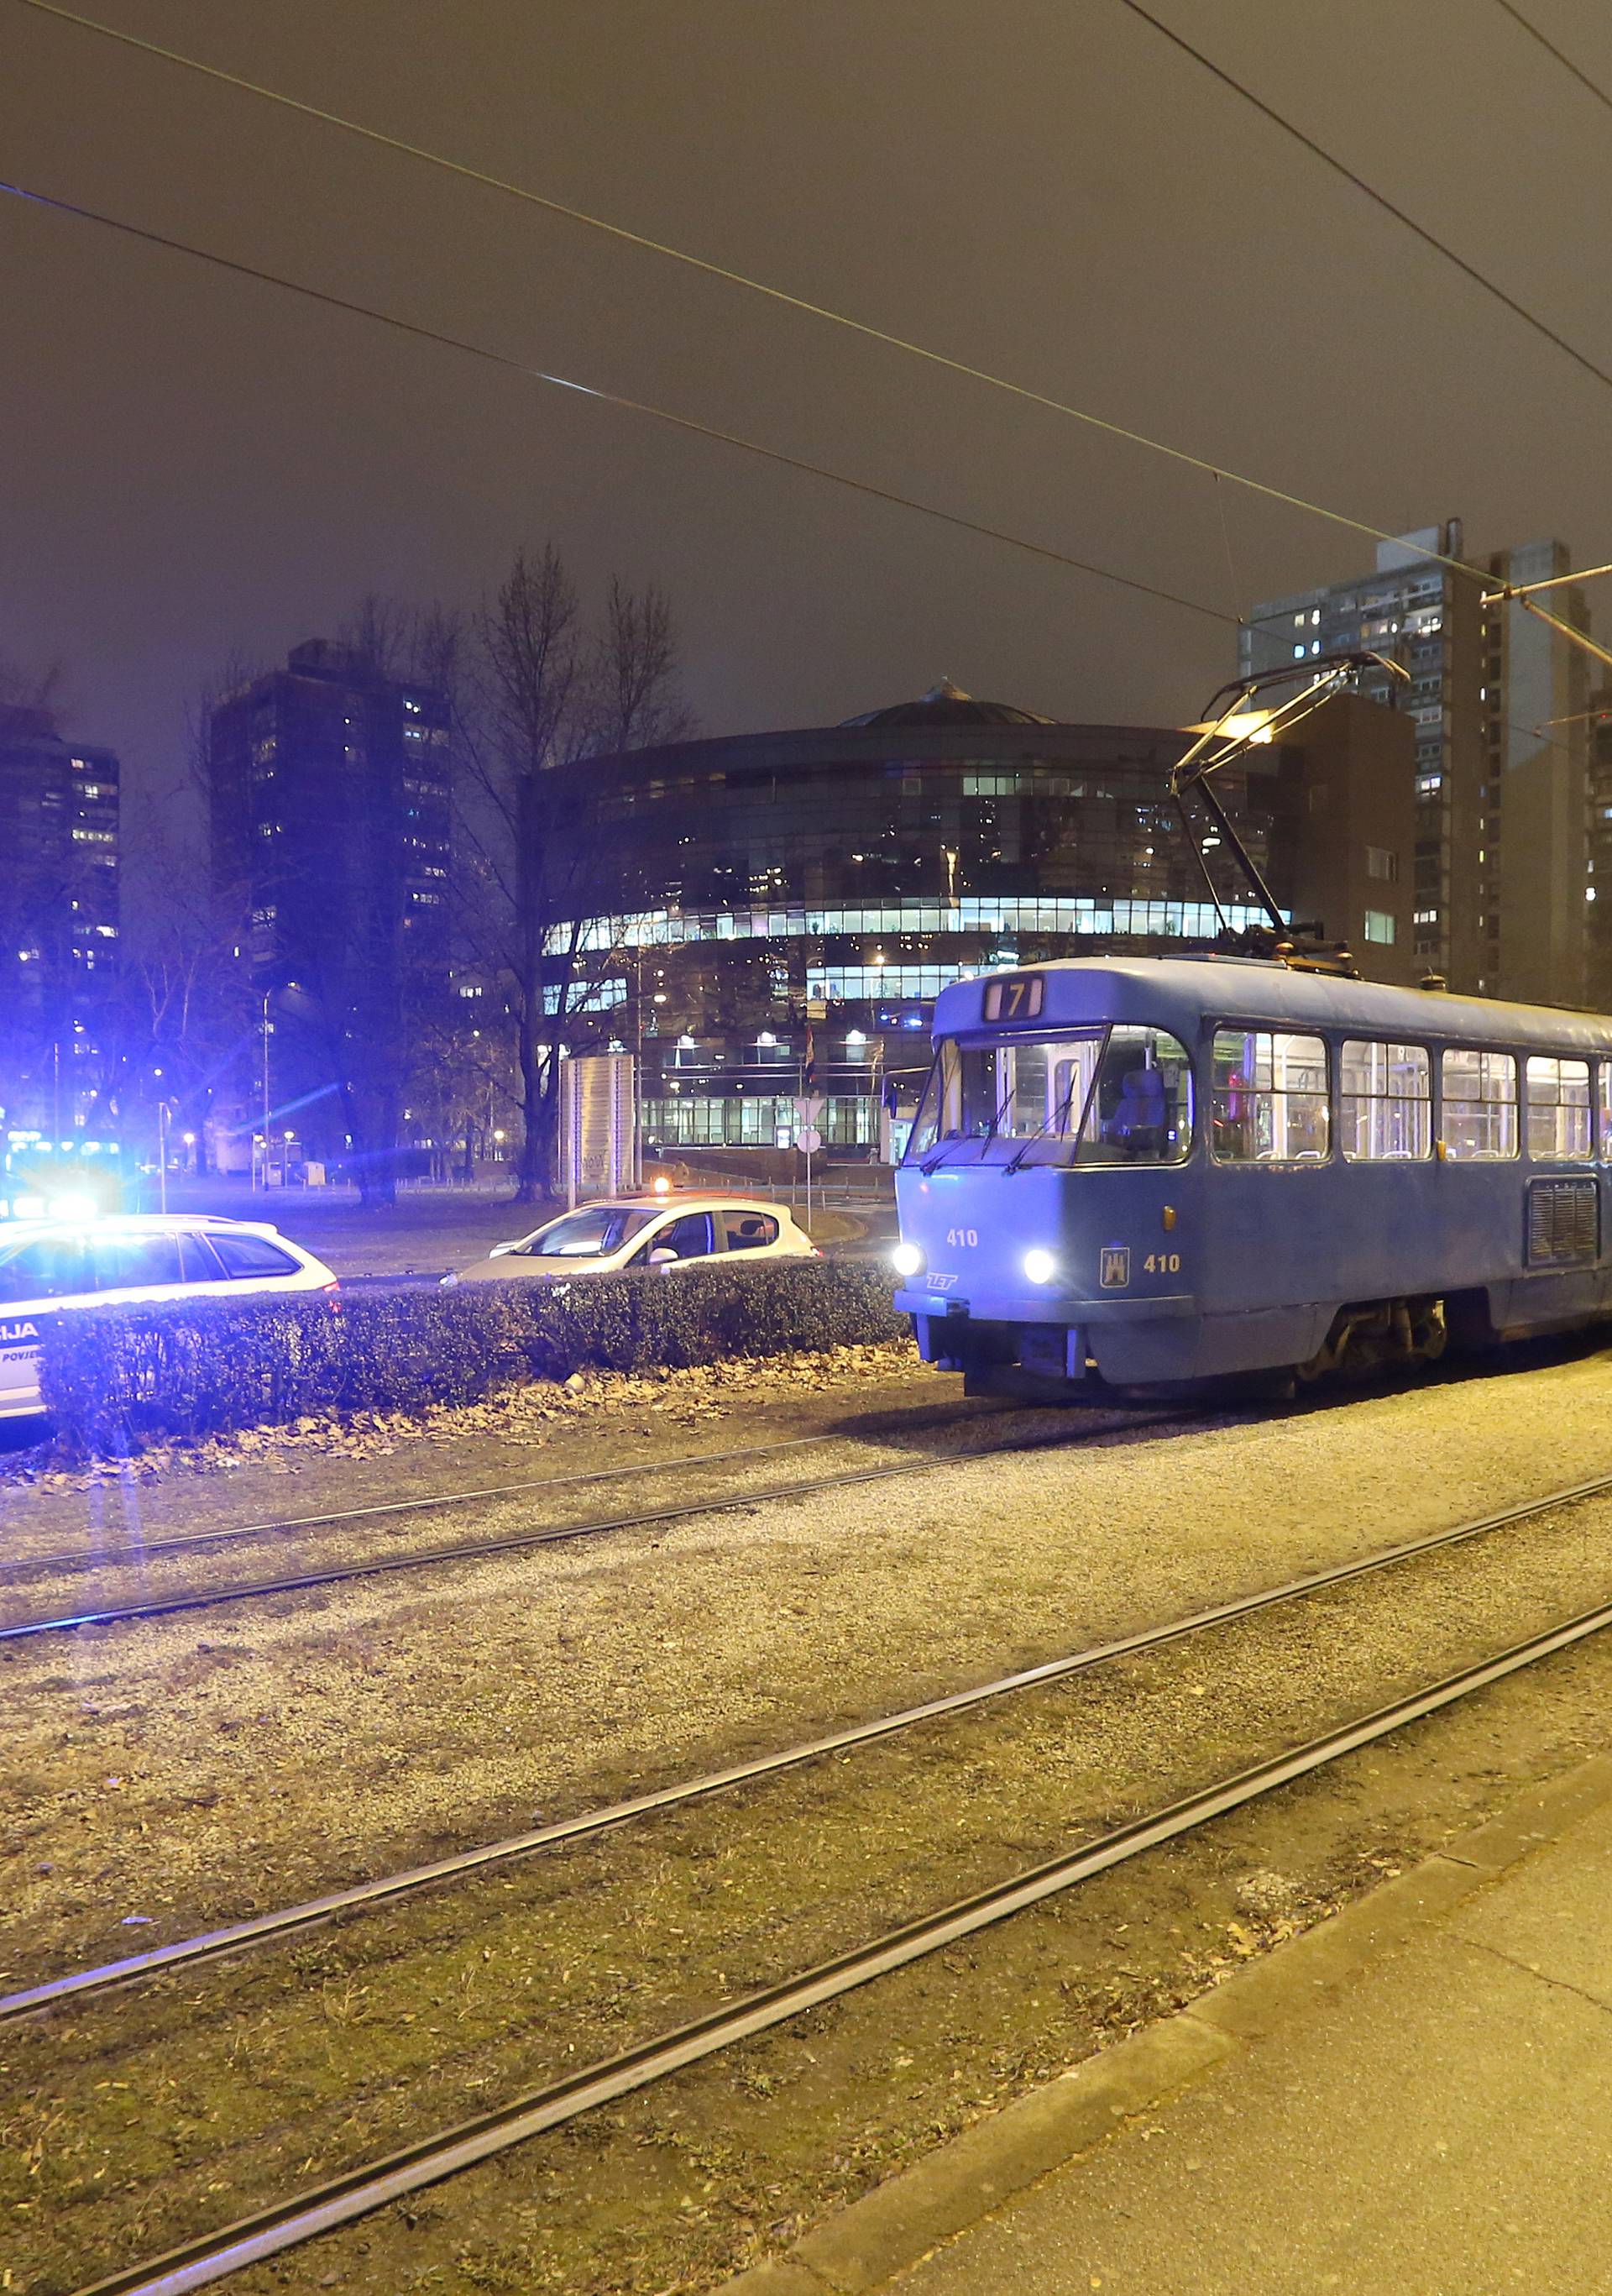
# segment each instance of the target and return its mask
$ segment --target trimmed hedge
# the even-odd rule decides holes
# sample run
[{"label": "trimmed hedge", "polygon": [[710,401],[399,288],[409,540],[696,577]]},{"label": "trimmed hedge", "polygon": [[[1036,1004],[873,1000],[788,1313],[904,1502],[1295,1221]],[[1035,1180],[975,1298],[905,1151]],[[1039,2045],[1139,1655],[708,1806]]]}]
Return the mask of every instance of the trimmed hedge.
[{"label": "trimmed hedge", "polygon": [[90,1310],[62,1318],[45,1334],[40,1386],[60,1441],[73,1456],[124,1456],[153,1440],[195,1438],[314,1414],[471,1403],[511,1379],[561,1379],[585,1368],[633,1371],[895,1340],[907,1326],[891,1306],[889,1276],[877,1266],[806,1259],[594,1277],[556,1285],[537,1279],[347,1295],[335,1313],[325,1294],[296,1294]]}]

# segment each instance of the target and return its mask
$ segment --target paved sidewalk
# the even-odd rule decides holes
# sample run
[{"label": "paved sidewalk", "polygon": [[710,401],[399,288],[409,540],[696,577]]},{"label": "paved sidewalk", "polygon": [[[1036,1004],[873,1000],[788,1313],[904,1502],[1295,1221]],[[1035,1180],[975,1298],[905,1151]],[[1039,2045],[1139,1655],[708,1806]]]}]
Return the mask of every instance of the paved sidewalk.
[{"label": "paved sidewalk", "polygon": [[731,2283],[736,2296],[798,2296],[887,2289],[904,2296],[1483,2296],[1513,2288],[1581,2296],[1612,2288],[1612,1760],[1599,1758],[1174,2017],[1011,2106],[801,2240],[788,2259]]}]

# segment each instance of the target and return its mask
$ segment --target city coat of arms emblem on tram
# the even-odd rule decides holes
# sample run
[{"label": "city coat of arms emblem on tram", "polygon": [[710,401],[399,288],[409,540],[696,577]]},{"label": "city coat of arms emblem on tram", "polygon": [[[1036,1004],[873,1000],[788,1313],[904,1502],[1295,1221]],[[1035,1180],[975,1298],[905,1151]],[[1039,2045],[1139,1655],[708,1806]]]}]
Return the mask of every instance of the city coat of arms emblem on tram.
[{"label": "city coat of arms emblem on tram", "polygon": [[1131,1255],[1129,1247],[1109,1246],[1100,1249],[1100,1284],[1101,1288],[1115,1289],[1127,1287],[1129,1283]]}]

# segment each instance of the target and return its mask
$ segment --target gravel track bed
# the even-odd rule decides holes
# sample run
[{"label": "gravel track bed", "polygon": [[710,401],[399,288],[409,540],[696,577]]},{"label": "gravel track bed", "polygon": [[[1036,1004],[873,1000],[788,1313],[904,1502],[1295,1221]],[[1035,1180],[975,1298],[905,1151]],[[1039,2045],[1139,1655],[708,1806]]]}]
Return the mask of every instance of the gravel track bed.
[{"label": "gravel track bed", "polygon": [[37,1453],[0,1454],[0,1562],[82,1546],[87,1554],[137,1546],[147,1538],[380,1500],[423,1497],[550,1472],[557,1474],[604,1464],[652,1464],[703,1447],[742,1414],[741,1429],[761,1440],[918,1414],[993,1415],[997,1403],[957,1397],[957,1382],[924,1371],[909,1342],[634,1374],[584,1374],[579,1389],[541,1382],[519,1383],[475,1406],[436,1407],[419,1416],[389,1413],[309,1419],[145,1451],[128,1460],[68,1467]]},{"label": "gravel track bed", "polygon": [[998,1445],[1034,1439],[1053,1448],[1155,1423],[1166,1414],[1116,1409],[1103,1413],[1009,1412],[954,1423],[914,1410],[888,1430],[865,1423],[855,1432],[829,1431],[790,1450],[757,1447],[757,1456],[705,1465],[672,1460],[603,1473],[601,1480],[427,1505],[400,1514],[324,1523],[270,1522],[224,1545],[155,1554],[89,1548],[68,1567],[25,1553],[11,1557],[0,1575],[0,1627],[86,1610],[130,1606],[251,1586],[263,1580],[411,1555],[542,1529],[561,1530],[606,1519],[732,1499],[839,1472],[959,1457]]},{"label": "gravel track bed", "polygon": [[1292,1416],[1109,1438],[1076,1450],[1001,1457],[927,1476],[735,1513],[253,1605],[249,1620],[223,1611],[48,1638],[0,1651],[0,1692],[8,1713],[4,1853],[0,1857],[0,1963],[16,1984],[460,1848],[773,1747],[1377,1547],[1612,1464],[1606,1357],[1596,1357],[1528,1374],[1362,1398]]},{"label": "gravel track bed", "polygon": [[[10,2079],[33,2094],[33,2112],[3,2134],[17,2174],[0,2169],[0,2199],[38,2201],[43,2243],[28,2259],[40,2296],[55,2296],[140,2243],[159,2246],[309,2177],[331,2172],[747,1991],[1059,1850],[1073,1838],[1130,1816],[1397,1694],[1607,1595],[1612,1503],[1592,1501],[1372,1578],[833,1760],[817,1768],[348,1925],[299,1946],[21,2029],[5,2041]],[[69,2088],[78,2101],[33,2173],[23,2170],[29,2132]],[[749,2053],[753,2077],[768,2061],[760,2043]]]},{"label": "gravel track bed", "polygon": [[[1608,1470],[1608,1357],[1580,1352],[1504,1371],[1170,1436],[1137,1431],[1081,1451],[957,1466],[946,1474],[365,1586],[256,1609],[59,1638],[0,1653],[7,1752],[0,1856],[0,1957],[8,1986],[460,1847],[942,1691]],[[999,2098],[1212,1980],[1215,1968],[1333,1905],[1382,1870],[1603,1738],[1612,1660],[1598,1643],[1280,1800],[939,1964],[906,1973],[751,2052],[538,2145],[237,2286],[550,2290],[601,2296],[703,2285]],[[152,1493],[151,1518],[185,1526],[430,1486],[435,1473],[530,1472],[520,1437],[492,1456],[491,1441],[320,1465],[290,1490],[273,1468]],[[542,1434],[544,1466],[728,1443],[763,1417],[769,1434],[845,1418],[854,1390],[832,1391],[726,1423],[706,1399],[631,1426],[584,1423]],[[348,1998],[346,1980],[323,1993],[331,2097],[351,2088],[353,2056],[386,2061],[395,2036]],[[25,2121],[39,2169],[80,2125],[77,2084]],[[180,2094],[106,2088],[96,2109],[172,2128]],[[871,1375],[859,1390],[868,1407],[956,1396],[954,1382]],[[65,1513],[104,1496],[6,1491],[55,1546]],[[249,2099],[258,2065],[235,2034],[234,2091]],[[150,2250],[148,2229],[122,2215],[129,2249]]]}]

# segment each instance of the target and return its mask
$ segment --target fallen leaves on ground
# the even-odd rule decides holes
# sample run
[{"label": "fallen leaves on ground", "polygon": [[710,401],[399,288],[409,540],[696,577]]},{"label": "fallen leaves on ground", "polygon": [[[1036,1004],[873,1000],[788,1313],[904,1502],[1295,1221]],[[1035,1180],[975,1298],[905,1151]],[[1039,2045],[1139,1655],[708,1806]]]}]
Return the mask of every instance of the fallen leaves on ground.
[{"label": "fallen leaves on ground", "polygon": [[523,1447],[537,1447],[560,1429],[591,1416],[639,1417],[644,1432],[655,1419],[684,1425],[720,1418],[731,1408],[736,1391],[822,1391],[907,1372],[917,1360],[912,1343],[903,1341],[633,1374],[601,1372],[575,1373],[563,1382],[522,1382],[474,1405],[434,1407],[424,1413],[375,1412],[300,1417],[292,1423],[246,1429],[226,1436],[152,1447],[132,1458],[67,1471],[52,1465],[48,1448],[18,1455],[0,1470],[0,1479],[53,1491],[85,1491],[176,1472],[228,1473],[250,1464],[294,1464],[299,1455],[372,1459],[415,1441],[444,1446],[471,1436],[494,1436]]}]

